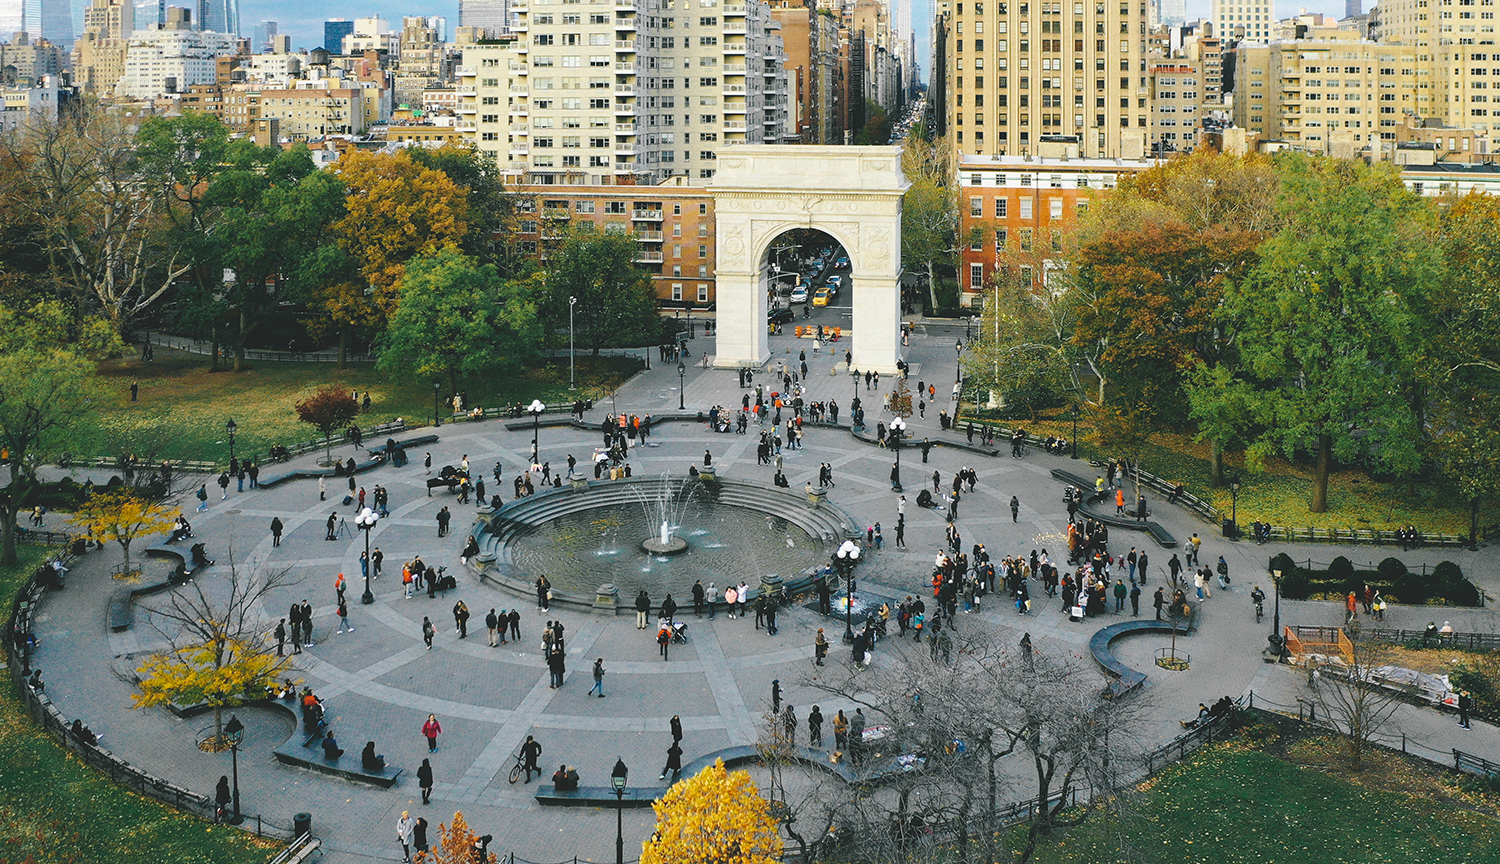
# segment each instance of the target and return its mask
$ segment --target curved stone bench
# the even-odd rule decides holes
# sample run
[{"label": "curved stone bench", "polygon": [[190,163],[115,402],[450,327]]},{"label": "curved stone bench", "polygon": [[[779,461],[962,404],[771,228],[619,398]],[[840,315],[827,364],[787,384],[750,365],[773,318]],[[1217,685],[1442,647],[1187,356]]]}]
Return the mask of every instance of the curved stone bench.
[{"label": "curved stone bench", "polygon": [[[1090,653],[1103,670],[1118,680],[1109,685],[1112,697],[1121,697],[1144,684],[1147,679],[1146,675],[1132,668],[1114,656],[1110,649],[1111,642],[1123,636],[1145,633],[1172,633],[1173,627],[1169,622],[1150,620],[1132,620],[1109,625],[1095,632],[1089,642]],[[1185,635],[1190,634],[1193,626],[1193,618],[1189,617],[1185,624],[1178,625],[1177,630]]]},{"label": "curved stone bench", "polygon": [[307,769],[352,781],[388,789],[395,786],[402,770],[387,764],[382,772],[369,772],[364,770],[357,752],[347,750],[340,758],[332,760],[324,758],[320,746],[314,754],[308,748],[293,744],[294,737],[273,750],[274,757],[281,763]]},{"label": "curved stone bench", "polygon": [[[954,441],[945,437],[937,438],[928,437],[931,446],[962,450],[990,457],[1001,455],[998,448],[970,444],[965,441]],[[878,446],[878,437],[870,423],[862,427],[849,429],[850,433],[856,440]],[[908,435],[903,440],[901,448],[903,452],[920,451],[922,442]]]},{"label": "curved stone bench", "polygon": [[[1126,518],[1099,512],[1088,505],[1081,505],[1079,512],[1089,518],[1113,528],[1145,532],[1150,536],[1163,548],[1177,548],[1179,542],[1160,523],[1149,520],[1139,520],[1133,517]],[[1053,478],[1078,488],[1089,494],[1093,494],[1094,482],[1083,478],[1063,469],[1054,469],[1050,472]]]},{"label": "curved stone bench", "polygon": [[605,807],[609,808],[634,809],[650,808],[658,798],[665,793],[666,789],[658,788],[627,787],[618,800],[612,787],[580,786],[577,790],[557,791],[553,784],[538,785],[534,798],[541,806]]}]

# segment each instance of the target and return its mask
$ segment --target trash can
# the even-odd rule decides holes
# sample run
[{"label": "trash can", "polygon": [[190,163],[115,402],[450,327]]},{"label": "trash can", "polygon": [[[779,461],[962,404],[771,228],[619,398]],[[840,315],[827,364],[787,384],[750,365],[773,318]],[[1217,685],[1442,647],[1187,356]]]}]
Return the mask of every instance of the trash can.
[{"label": "trash can", "polygon": [[294,815],[293,824],[293,834],[298,837],[310,833],[312,817],[310,813],[304,812],[299,812]]},{"label": "trash can", "polygon": [[1236,523],[1230,519],[1226,518],[1222,520],[1222,536],[1229,539],[1237,539],[1239,535]]}]

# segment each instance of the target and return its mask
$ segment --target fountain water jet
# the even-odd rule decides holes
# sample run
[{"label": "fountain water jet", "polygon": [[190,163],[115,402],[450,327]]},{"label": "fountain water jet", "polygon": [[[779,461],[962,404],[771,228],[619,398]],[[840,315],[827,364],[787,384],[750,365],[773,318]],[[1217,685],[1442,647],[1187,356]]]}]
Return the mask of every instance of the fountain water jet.
[{"label": "fountain water jet", "polygon": [[690,495],[680,494],[680,490],[674,488],[668,475],[664,473],[653,497],[649,497],[646,491],[639,487],[634,487],[633,491],[649,515],[659,522],[660,528],[657,536],[647,538],[641,542],[641,548],[652,555],[673,556],[686,552],[690,546],[686,540],[674,534],[673,527],[674,518],[680,515],[686,502]]}]

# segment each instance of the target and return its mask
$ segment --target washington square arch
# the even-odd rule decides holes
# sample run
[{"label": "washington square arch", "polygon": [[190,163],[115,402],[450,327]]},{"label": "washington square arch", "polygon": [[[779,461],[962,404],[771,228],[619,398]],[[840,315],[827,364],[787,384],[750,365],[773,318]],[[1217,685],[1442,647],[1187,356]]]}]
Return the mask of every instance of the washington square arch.
[{"label": "washington square arch", "polygon": [[837,240],[849,258],[852,305],[848,347],[854,368],[895,374],[900,345],[901,197],[910,184],[901,170],[901,148],[893,146],[808,146],[742,145],[721,152],[711,189],[715,200],[717,247],[717,367],[732,368],[763,364],[768,358],[768,285],[771,275],[768,250],[788,230],[815,229]]}]

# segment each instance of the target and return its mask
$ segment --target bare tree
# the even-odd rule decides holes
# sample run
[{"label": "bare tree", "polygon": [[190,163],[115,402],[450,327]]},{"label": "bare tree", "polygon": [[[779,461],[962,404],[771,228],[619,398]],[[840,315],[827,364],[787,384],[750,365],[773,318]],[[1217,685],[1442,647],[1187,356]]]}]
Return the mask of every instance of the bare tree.
[{"label": "bare tree", "polygon": [[138,669],[140,693],[134,697],[137,708],[173,703],[184,704],[208,703],[214,710],[216,739],[222,739],[222,710],[259,696],[289,668],[290,659],[277,656],[270,620],[261,616],[261,601],[278,588],[291,584],[290,568],[253,574],[244,573],[237,567],[230,549],[228,578],[213,579],[211,591],[205,591],[201,579],[169,593],[164,601],[148,607],[152,627],[168,647],[149,656]]},{"label": "bare tree", "polygon": [[1380,686],[1375,679],[1377,668],[1391,664],[1392,654],[1386,645],[1364,637],[1357,620],[1344,629],[1349,644],[1343,655],[1312,669],[1307,681],[1314,701],[1333,722],[1342,739],[1351,771],[1361,771],[1364,755],[1378,734],[1400,706],[1401,695],[1398,691]]}]

